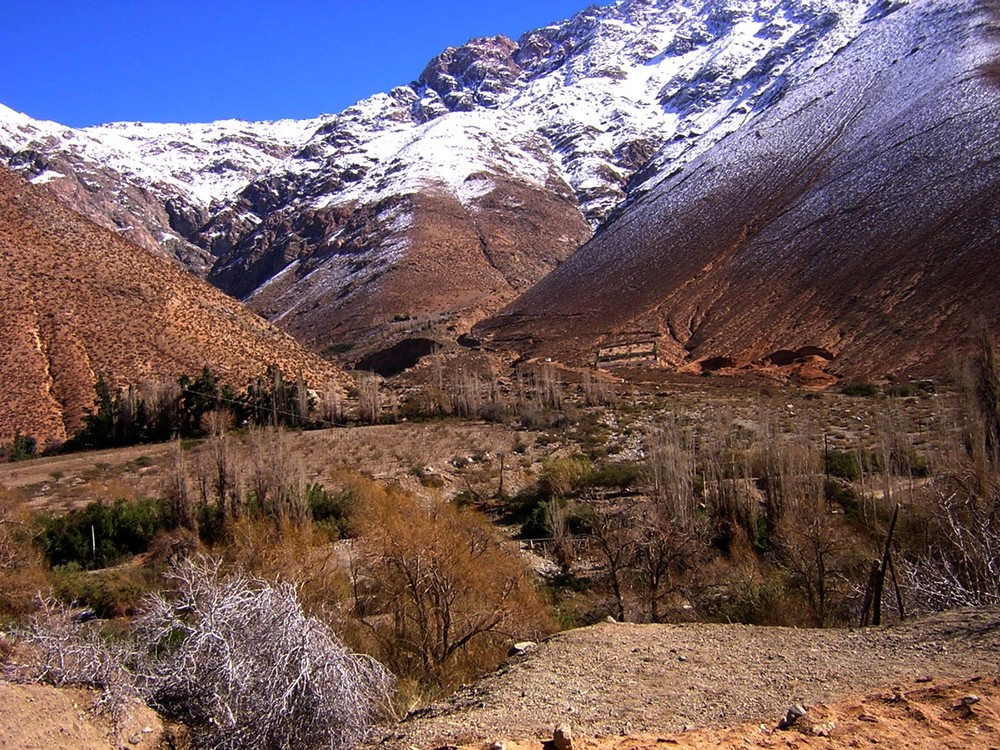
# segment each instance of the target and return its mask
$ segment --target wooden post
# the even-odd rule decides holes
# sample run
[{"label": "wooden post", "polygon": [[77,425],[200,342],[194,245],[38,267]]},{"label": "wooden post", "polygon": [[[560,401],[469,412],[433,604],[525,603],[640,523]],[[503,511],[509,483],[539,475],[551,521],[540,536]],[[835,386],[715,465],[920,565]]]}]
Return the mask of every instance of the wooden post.
[{"label": "wooden post", "polygon": [[869,619],[875,586],[879,571],[879,560],[873,560],[865,592],[863,607],[860,623],[861,628],[869,625]]},{"label": "wooden post", "polygon": [[887,534],[883,556],[876,581],[875,589],[873,593],[873,609],[872,624],[878,627],[881,623],[881,605],[884,583],[889,564],[891,552],[891,543],[900,508],[900,506],[897,502],[894,512]]},{"label": "wooden post", "polygon": [[905,619],[904,604],[893,559],[893,558],[890,554],[889,561],[889,570],[890,570],[895,591],[900,620]]},{"label": "wooden post", "polygon": [[501,452],[499,455],[500,462],[500,466],[499,468],[500,472],[498,494],[498,498],[503,498],[504,494],[504,481],[505,459],[505,453]]}]

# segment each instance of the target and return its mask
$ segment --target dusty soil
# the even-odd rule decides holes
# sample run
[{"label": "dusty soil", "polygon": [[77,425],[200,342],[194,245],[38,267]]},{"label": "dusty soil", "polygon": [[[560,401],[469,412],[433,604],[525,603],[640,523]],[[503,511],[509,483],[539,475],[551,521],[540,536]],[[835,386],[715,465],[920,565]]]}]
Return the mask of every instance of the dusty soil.
[{"label": "dusty soil", "polygon": [[[621,738],[577,738],[573,750],[695,750],[751,748],[776,748],[840,750],[869,747],[906,748],[910,750],[996,750],[1000,741],[1000,688],[996,679],[963,681],[900,693],[888,692],[874,693],[857,700],[810,706],[806,715],[786,731],[777,730],[773,725],[750,723],[719,729],[696,729],[676,733],[635,735]],[[505,742],[506,750],[539,750],[541,742]],[[980,699],[970,706],[965,705],[971,698]]]},{"label": "dusty soil", "polygon": [[[808,630],[727,625],[640,625],[609,623],[558,634],[480,682],[462,689],[451,701],[423,710],[397,726],[383,741],[397,747],[433,747],[494,741],[548,738],[556,724],[569,723],[578,737],[591,738],[644,734],[673,737],[689,728],[728,728],[740,745],[749,730],[761,744],[768,740],[759,727],[773,728],[791,704],[808,706],[810,727],[829,712],[839,724],[869,711],[868,704],[899,695],[951,705],[955,692],[986,692],[988,698],[974,712],[995,728],[1000,670],[1000,609],[951,612],[882,629]],[[879,722],[895,721],[903,699],[893,698],[892,709]],[[632,749],[654,740],[617,741],[608,746]],[[786,746],[787,733],[780,733],[773,746]],[[974,677],[982,689],[961,685]],[[844,703],[835,709],[820,708],[832,703]],[[727,734],[717,732],[712,735],[718,742]]]},{"label": "dusty soil", "polygon": [[80,689],[61,689],[38,685],[20,685],[0,683],[0,750],[115,750],[120,747],[127,747],[133,750],[151,750],[160,746],[164,739],[164,726],[154,711],[143,706],[135,707],[133,714],[116,729],[90,711],[95,698],[95,693]]}]

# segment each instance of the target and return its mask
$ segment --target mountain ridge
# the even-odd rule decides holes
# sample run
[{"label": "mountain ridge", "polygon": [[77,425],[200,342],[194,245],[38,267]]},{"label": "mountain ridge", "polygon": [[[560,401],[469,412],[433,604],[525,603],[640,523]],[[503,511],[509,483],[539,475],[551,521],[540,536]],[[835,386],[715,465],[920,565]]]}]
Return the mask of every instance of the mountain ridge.
[{"label": "mountain ridge", "polygon": [[[491,36],[448,49],[429,62],[415,82],[366,99],[340,113],[312,121],[291,140],[254,136],[229,171],[242,187],[207,207],[193,192],[166,196],[169,181],[102,174],[112,201],[99,201],[83,188],[74,190],[81,208],[101,213],[127,205],[144,219],[129,231],[155,238],[170,235],[170,252],[316,349],[351,343],[360,352],[393,336],[392,320],[407,316],[438,321],[436,334],[443,337],[498,309],[569,256],[624,202],[645,190],[649,179],[689,161],[783,96],[786,89],[821,64],[876,19],[905,4],[873,0],[770,0],[756,4],[737,0],[623,0],[525,34],[517,41]],[[8,159],[54,189],[99,173],[64,140],[16,136],[0,128]],[[447,267],[453,258],[484,260],[462,275],[455,302],[419,292],[428,281],[407,258],[433,256],[435,248],[415,227],[440,227],[423,235],[438,238],[449,233],[468,237],[436,260]],[[510,221],[482,229],[483,203],[497,205],[506,197],[512,211],[518,202],[536,216],[531,226],[558,228],[549,234],[509,233]],[[487,259],[505,254],[513,260],[498,280]],[[81,179],[53,177],[65,164],[69,173],[76,157]],[[192,136],[185,142],[191,152],[210,151]],[[432,209],[412,196],[433,193]],[[261,156],[280,146],[280,159]],[[367,309],[361,325],[352,308]],[[138,139],[145,127],[124,130]],[[214,163],[226,167],[221,153]]]},{"label": "mountain ridge", "polygon": [[1000,159],[1000,92],[987,72],[997,56],[996,24],[982,4],[961,1],[911,4],[845,48],[821,72],[755,121],[753,129],[731,134],[710,151],[665,177],[604,227],[596,238],[480,330],[503,346],[590,361],[605,347],[641,334],[657,340],[662,361],[675,368],[715,369],[764,365],[776,354],[806,349],[828,352],[832,368],[845,377],[916,374],[953,375],[955,358],[968,349],[978,324],[997,327],[996,249],[1000,234],[997,164]]}]

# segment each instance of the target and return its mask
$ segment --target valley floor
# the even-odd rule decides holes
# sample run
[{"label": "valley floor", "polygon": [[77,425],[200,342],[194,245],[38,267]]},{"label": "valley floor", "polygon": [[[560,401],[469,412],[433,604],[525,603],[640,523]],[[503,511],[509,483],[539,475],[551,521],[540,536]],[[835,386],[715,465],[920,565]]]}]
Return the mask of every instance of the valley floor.
[{"label": "valley floor", "polygon": [[[506,740],[508,749],[536,746],[559,724],[570,723],[582,750],[639,750],[646,747],[866,747],[875,744],[892,747],[997,747],[1000,740],[1000,609],[952,611],[879,629],[817,630],[725,625],[640,625],[608,623],[558,634],[487,678],[458,692],[450,701],[429,708],[399,725],[385,740],[399,748],[482,744]],[[771,732],[786,710],[795,703],[805,705],[809,712],[788,732]],[[981,698],[972,707],[956,709],[965,695]],[[984,742],[976,745],[970,738],[980,735]],[[816,733],[832,736],[816,740]]]}]

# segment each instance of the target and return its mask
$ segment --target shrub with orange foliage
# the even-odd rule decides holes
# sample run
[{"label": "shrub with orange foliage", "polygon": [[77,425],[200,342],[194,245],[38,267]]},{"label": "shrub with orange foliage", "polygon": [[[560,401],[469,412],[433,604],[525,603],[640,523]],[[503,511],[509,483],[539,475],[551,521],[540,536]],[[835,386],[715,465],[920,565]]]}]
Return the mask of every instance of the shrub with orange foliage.
[{"label": "shrub with orange foliage", "polygon": [[362,524],[359,551],[352,564],[354,615],[369,635],[373,652],[397,674],[445,689],[497,666],[513,641],[538,638],[552,629],[544,604],[533,586],[528,569],[511,545],[501,540],[485,518],[473,511],[439,503],[426,507],[404,492],[373,485],[366,494],[359,516]]}]

